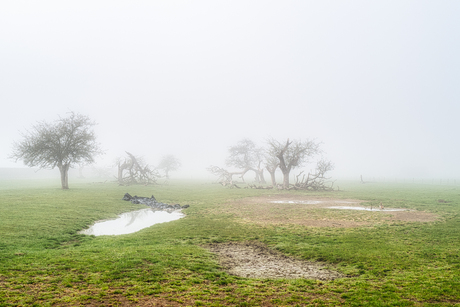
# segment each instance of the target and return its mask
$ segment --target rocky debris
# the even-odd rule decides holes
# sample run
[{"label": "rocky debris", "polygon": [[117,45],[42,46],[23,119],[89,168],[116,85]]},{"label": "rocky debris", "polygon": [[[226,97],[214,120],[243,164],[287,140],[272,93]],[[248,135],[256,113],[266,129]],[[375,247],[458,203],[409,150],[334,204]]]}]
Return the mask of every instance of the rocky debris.
[{"label": "rocky debris", "polygon": [[150,198],[146,197],[131,196],[129,193],[126,193],[122,199],[122,200],[129,201],[134,204],[143,204],[150,207],[158,210],[169,211],[184,209],[189,207],[189,205],[185,205],[181,206],[180,204],[168,204],[160,202],[159,203],[153,195]]}]

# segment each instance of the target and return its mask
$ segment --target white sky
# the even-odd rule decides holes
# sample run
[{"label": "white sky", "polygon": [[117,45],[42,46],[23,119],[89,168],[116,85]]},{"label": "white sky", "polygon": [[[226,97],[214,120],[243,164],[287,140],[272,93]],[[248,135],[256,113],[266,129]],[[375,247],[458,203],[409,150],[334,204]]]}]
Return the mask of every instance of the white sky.
[{"label": "white sky", "polygon": [[19,139],[20,134],[39,120],[52,121],[70,111],[82,113],[96,121],[98,138],[107,153],[99,163],[107,165],[126,151],[145,157],[151,164],[157,163],[163,154],[174,154],[182,161],[184,173],[203,170],[211,164],[224,166],[227,148],[246,136],[262,144],[267,137],[321,140],[327,157],[335,163],[334,176],[365,177],[460,177],[460,149],[458,141],[460,106],[460,1],[135,1],[4,1],[0,2],[0,100],[2,105],[0,167],[21,167],[22,163],[9,160],[13,141]]}]

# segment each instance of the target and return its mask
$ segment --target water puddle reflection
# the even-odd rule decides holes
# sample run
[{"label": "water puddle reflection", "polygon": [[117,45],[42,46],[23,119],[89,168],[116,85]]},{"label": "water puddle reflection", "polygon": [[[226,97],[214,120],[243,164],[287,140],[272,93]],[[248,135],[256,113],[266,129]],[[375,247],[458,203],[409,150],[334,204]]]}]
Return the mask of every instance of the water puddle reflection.
[{"label": "water puddle reflection", "polygon": [[117,219],[97,222],[89,228],[80,232],[82,234],[99,236],[104,235],[116,235],[129,234],[151,226],[155,224],[173,221],[184,217],[185,215],[179,211],[174,211],[170,212],[164,211],[156,211],[150,208],[120,214]]},{"label": "water puddle reflection", "polygon": [[271,201],[271,203],[284,204],[315,204],[328,203],[332,202],[335,203],[354,204],[358,202],[356,202],[348,201],[332,200],[323,201],[319,200],[279,200],[277,201]]},{"label": "water puddle reflection", "polygon": [[271,203],[286,204],[318,204],[323,202],[324,201],[307,200],[289,201],[279,200],[281,201],[271,201]]},{"label": "water puddle reflection", "polygon": [[380,211],[384,212],[389,211],[410,211],[407,209],[396,209],[390,208],[386,209],[374,208],[360,207],[342,206],[331,206],[333,207],[328,207],[326,208],[333,209],[338,209],[351,210],[355,210],[374,211]]}]

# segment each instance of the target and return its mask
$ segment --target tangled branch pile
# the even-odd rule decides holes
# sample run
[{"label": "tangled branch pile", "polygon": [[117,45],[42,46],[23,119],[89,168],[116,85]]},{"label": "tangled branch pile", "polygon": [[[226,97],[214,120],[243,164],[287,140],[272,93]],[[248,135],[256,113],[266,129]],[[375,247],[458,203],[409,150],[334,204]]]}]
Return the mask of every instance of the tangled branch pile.
[{"label": "tangled branch pile", "polygon": [[233,176],[236,175],[240,175],[240,178],[244,181],[243,175],[247,172],[247,170],[240,172],[230,172],[224,169],[217,166],[212,166],[211,164],[211,166],[207,168],[207,170],[218,177],[218,182],[224,186],[232,188],[239,188],[233,180]]},{"label": "tangled branch pile", "polygon": [[[292,184],[289,189],[293,189],[298,190],[296,189],[309,190],[333,190],[333,186],[334,182],[330,180],[330,176],[329,178],[325,176],[326,172],[327,172],[333,169],[333,165],[328,161],[324,161],[322,160],[317,163],[317,168],[313,174],[309,173],[306,175],[302,170],[296,177],[296,182],[293,186]],[[299,178],[303,173],[301,181]]]},{"label": "tangled branch pile", "polygon": [[148,184],[156,184],[158,179],[162,177],[156,169],[152,168],[147,164],[140,158],[136,157],[130,153],[126,151],[128,157],[123,160],[123,163],[120,159],[118,162],[118,178],[117,178],[119,185]]}]

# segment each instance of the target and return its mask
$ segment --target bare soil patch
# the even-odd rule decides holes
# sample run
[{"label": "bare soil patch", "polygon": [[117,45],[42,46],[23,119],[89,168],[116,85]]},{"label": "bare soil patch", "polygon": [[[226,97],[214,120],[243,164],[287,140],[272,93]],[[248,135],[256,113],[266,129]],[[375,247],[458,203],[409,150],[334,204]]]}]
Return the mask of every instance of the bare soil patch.
[{"label": "bare soil patch", "polygon": [[[353,199],[341,199],[318,197],[309,197],[304,195],[282,194],[278,195],[246,198],[232,201],[213,209],[214,213],[219,213],[230,214],[238,218],[243,222],[262,224],[292,224],[316,227],[342,227],[340,228],[367,226],[382,223],[391,223],[396,221],[411,222],[432,222],[437,220],[437,216],[431,213],[412,210],[402,211],[375,211],[330,209],[328,207],[346,206],[347,207],[371,207],[365,201]],[[382,204],[388,209],[386,204]]]},{"label": "bare soil patch", "polygon": [[322,280],[330,280],[346,276],[336,271],[328,269],[324,264],[296,259],[292,258],[270,249],[260,243],[250,243],[252,242],[238,243],[231,242],[225,243],[212,244],[204,247],[212,252],[217,254],[221,265],[229,274],[247,278],[295,279],[300,278]]}]

